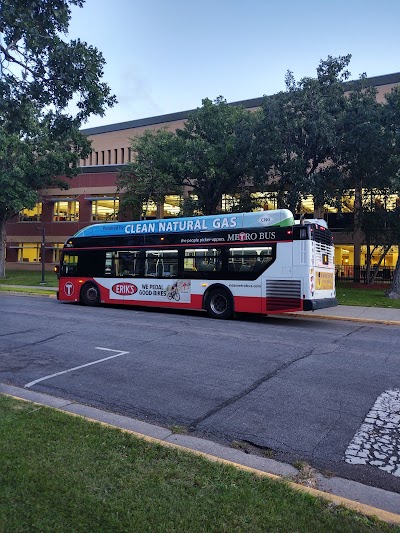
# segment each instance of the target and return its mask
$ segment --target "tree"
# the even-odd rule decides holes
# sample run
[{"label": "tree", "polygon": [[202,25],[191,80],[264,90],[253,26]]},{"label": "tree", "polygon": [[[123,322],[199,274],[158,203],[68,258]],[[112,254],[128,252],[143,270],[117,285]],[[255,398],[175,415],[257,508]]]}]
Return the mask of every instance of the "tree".
[{"label": "tree", "polygon": [[183,149],[180,170],[183,185],[189,186],[198,199],[197,204],[200,211],[205,215],[216,213],[223,194],[240,194],[250,185],[249,178],[251,174],[250,155],[252,150],[254,118],[250,112],[241,107],[228,105],[224,97],[219,97],[214,101],[203,99],[201,107],[192,113],[185,124],[183,130],[177,130],[177,135],[183,143]]},{"label": "tree", "polygon": [[[31,3],[20,0],[2,0],[0,10],[0,233],[0,277],[5,277],[5,225],[7,220],[22,208],[33,207],[38,197],[38,190],[55,184],[64,188],[69,184],[56,176],[70,177],[78,173],[79,159],[87,156],[91,146],[79,129],[84,121],[92,114],[103,115],[106,107],[113,105],[116,101],[107,84],[101,82],[105,60],[101,53],[95,48],[79,40],[68,41],[64,40],[68,30],[72,4],[82,8],[84,0],[37,0]],[[75,103],[76,111],[73,115],[68,109],[70,103]]]},{"label": "tree", "polygon": [[175,134],[164,129],[154,131],[148,130],[142,135],[131,140],[132,153],[134,154],[134,161],[127,164],[117,178],[118,191],[122,193],[122,199],[121,203],[122,209],[128,209],[133,219],[146,218],[149,202],[164,203],[166,194],[181,194],[182,188],[182,178],[179,172],[178,160],[180,156],[179,142]]},{"label": "tree", "polygon": [[[314,201],[314,208],[318,217],[325,204],[343,209],[343,196],[353,196],[355,221],[354,232],[356,267],[359,266],[361,243],[366,239],[369,244],[376,240],[382,229],[379,224],[373,230],[370,216],[363,217],[364,210],[369,208],[363,201],[363,191],[374,191],[379,195],[399,191],[400,99],[398,89],[387,96],[385,104],[377,101],[375,88],[368,87],[363,76],[357,82],[345,83],[349,76],[347,69],[351,55],[337,58],[329,57],[318,66],[316,78],[303,78],[297,83],[290,71],[286,77],[286,91],[265,99],[262,108],[262,114],[256,130],[256,157],[254,168],[257,189],[276,191],[278,200],[278,207],[286,207],[297,212],[302,198],[312,194]],[[395,228],[393,217],[389,212],[387,219],[390,227]],[[394,239],[395,229],[390,229],[390,238]],[[388,250],[388,238],[381,242],[386,245],[384,250]],[[359,280],[359,268],[355,268],[356,280]]]},{"label": "tree", "polygon": [[[363,208],[360,216],[361,224],[361,228],[365,236],[367,254],[365,280],[366,284],[372,284],[376,279],[379,269],[387,254],[393,246],[398,245],[400,236],[400,206],[386,206],[386,201],[390,196],[391,191],[387,190],[381,201],[382,190],[372,190],[363,192]],[[381,254],[374,268],[372,266],[372,255],[377,253]],[[364,198],[369,195],[369,202]]]},{"label": "tree", "polygon": [[285,77],[286,91],[264,99],[261,118],[256,133],[257,159],[254,165],[257,185],[265,190],[276,190],[279,207],[286,207],[296,212],[302,197],[313,194],[316,209],[320,208],[337,193],[337,171],[332,162],[337,139],[336,122],[342,113],[345,103],[343,82],[350,76],[347,70],[351,55],[342,57],[334,58],[329,56],[327,60],[320,62],[316,78],[303,78],[297,83],[290,71]]},{"label": "tree", "polygon": [[[335,162],[340,172],[341,180],[338,189],[354,196],[354,231],[353,236],[355,244],[354,256],[355,260],[355,281],[359,281],[360,273],[360,248],[366,234],[372,235],[372,222],[369,229],[365,221],[371,219],[363,217],[363,212],[371,210],[370,194],[366,196],[368,202],[365,202],[363,192],[374,191],[378,197],[395,187],[396,175],[399,171],[398,160],[398,152],[399,146],[396,146],[392,127],[388,118],[390,112],[385,103],[379,103],[376,98],[376,88],[365,86],[365,76],[363,75],[358,82],[352,84],[346,98],[346,107],[337,125],[338,131],[338,144],[335,153]],[[379,216],[383,217],[383,212],[379,212]]]},{"label": "tree", "polygon": [[137,217],[141,210],[140,205],[148,200],[162,201],[166,194],[182,191],[185,186],[190,188],[198,199],[188,198],[183,208],[185,214],[191,214],[195,211],[208,215],[216,212],[223,194],[240,194],[248,187],[249,165],[253,134],[253,118],[250,112],[240,107],[228,105],[223,98],[219,97],[213,102],[207,98],[202,101],[202,107],[191,113],[183,127],[174,133],[161,130],[155,133],[147,132],[132,141],[132,150],[135,158],[126,171],[122,171],[118,181],[120,190],[124,193],[124,205],[130,204]]},{"label": "tree", "polygon": [[386,104],[384,109],[385,117],[385,127],[392,133],[392,148],[390,156],[394,168],[397,169],[391,180],[391,188],[397,192],[398,198],[394,212],[394,220],[393,224],[397,231],[395,231],[396,238],[394,239],[397,244],[399,253],[391,287],[391,289],[386,293],[388,297],[395,298],[400,298],[400,198],[400,110],[400,87],[395,87],[390,93],[386,95]]}]

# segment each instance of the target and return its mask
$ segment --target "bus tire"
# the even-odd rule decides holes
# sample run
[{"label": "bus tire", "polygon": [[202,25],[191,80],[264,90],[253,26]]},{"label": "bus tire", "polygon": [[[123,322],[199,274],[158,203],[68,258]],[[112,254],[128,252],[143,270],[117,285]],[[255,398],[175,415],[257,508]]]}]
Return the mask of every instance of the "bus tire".
[{"label": "bus tire", "polygon": [[86,283],[82,288],[80,294],[80,301],[83,305],[90,306],[95,306],[99,305],[100,301],[100,292],[99,288],[96,284],[92,283]]},{"label": "bus tire", "polygon": [[213,290],[207,295],[205,303],[205,308],[208,314],[211,318],[222,319],[228,319],[232,317],[234,309],[232,297],[227,291],[223,289],[218,288]]}]

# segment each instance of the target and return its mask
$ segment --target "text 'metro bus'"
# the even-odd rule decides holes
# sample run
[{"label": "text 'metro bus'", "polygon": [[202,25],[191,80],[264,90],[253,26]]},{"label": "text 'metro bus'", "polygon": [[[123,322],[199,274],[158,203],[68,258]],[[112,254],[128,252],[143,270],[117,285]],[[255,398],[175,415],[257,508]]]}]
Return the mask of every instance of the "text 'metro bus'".
[{"label": "text 'metro bus'", "polygon": [[295,224],[292,213],[287,209],[272,211],[112,223],[91,225],[81,230],[66,242],[61,258],[58,296],[59,300],[95,305],[104,303],[205,310],[213,318],[230,318],[235,312],[269,314],[320,309],[337,305],[335,294],[334,250],[332,235],[323,220],[316,220],[302,224]]}]

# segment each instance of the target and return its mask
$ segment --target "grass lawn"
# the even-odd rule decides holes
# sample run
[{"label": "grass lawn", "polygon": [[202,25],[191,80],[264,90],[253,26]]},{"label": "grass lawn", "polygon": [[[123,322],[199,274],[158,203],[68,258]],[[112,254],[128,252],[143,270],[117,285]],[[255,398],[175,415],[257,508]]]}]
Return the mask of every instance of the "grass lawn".
[{"label": "grass lawn", "polygon": [[390,285],[371,286],[361,285],[357,285],[351,282],[339,282],[336,286],[337,297],[339,304],[348,305],[374,307],[389,308],[400,309],[400,299],[395,300],[385,297],[385,290],[389,289]]},{"label": "grass lawn", "polygon": [[106,427],[44,407],[2,396],[0,402],[0,532],[18,532],[161,531],[203,532],[266,531],[294,531],[299,532],[320,531],[339,532],[396,531],[393,527],[292,489],[284,482],[278,482],[241,471],[229,466],[215,463],[186,452],[151,443],[115,429]]},{"label": "grass lawn", "polygon": [[[41,283],[42,276],[41,271],[26,271],[6,270],[6,278],[0,278],[0,285],[4,284],[15,285],[38,286],[38,287],[42,286]],[[57,276],[55,272],[45,272],[45,286],[52,287],[58,287],[58,281]]]}]

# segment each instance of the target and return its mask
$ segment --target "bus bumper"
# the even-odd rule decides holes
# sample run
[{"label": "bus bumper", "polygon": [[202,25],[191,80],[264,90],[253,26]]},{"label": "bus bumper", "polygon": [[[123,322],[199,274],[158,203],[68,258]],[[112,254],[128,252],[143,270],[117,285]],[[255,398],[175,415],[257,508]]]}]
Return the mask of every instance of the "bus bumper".
[{"label": "bus bumper", "polygon": [[310,300],[304,300],[303,303],[303,310],[306,311],[312,311],[325,308],[334,307],[338,305],[338,302],[336,298],[324,298],[326,299]]}]

